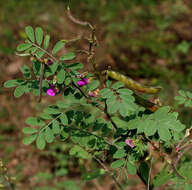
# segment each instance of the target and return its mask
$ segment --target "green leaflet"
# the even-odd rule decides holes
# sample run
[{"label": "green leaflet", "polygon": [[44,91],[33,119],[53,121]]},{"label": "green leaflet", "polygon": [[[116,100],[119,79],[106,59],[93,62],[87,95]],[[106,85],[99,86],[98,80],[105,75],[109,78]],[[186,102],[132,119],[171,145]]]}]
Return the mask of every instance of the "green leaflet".
[{"label": "green leaflet", "polygon": [[50,35],[46,35],[44,39],[44,49],[48,49],[50,40]]},{"label": "green leaflet", "polygon": [[58,41],[60,42],[57,42],[53,48],[52,52],[53,56],[55,54],[63,48],[65,44],[63,41]]},{"label": "green leaflet", "polygon": [[66,61],[71,60],[75,58],[75,54],[73,52],[69,52],[64,55],[60,57],[61,62],[62,61]]},{"label": "green leaflet", "polygon": [[28,145],[35,141],[36,137],[37,139],[37,134],[32,134],[34,135],[24,137],[23,140],[23,144]]},{"label": "green leaflet", "polygon": [[31,77],[31,71],[29,66],[25,65],[24,65],[20,67],[20,69],[24,76],[25,77],[28,79],[32,78]]},{"label": "green leaflet", "polygon": [[96,169],[96,170],[86,173],[83,175],[82,179],[88,181],[88,180],[92,180],[101,176],[105,174],[107,172],[103,169]]},{"label": "green leaflet", "polygon": [[28,127],[24,127],[26,128],[23,128],[22,132],[25,134],[33,134],[38,132],[38,130],[34,128]]},{"label": "green leaflet", "polygon": [[27,26],[26,28],[25,26],[25,31],[28,38],[34,43],[35,41],[34,35],[34,31],[32,27],[31,26]]},{"label": "green leaflet", "polygon": [[20,79],[17,79],[13,80],[9,80],[4,83],[4,87],[9,88],[21,85],[22,84],[26,81],[21,79]]},{"label": "green leaflet", "polygon": [[115,160],[117,161],[112,162],[111,167],[113,169],[119,168],[123,166],[124,165],[126,161],[124,160]]},{"label": "green leaflet", "polygon": [[58,84],[62,84],[64,82],[66,73],[64,69],[62,67],[60,71],[59,70],[57,76],[57,80]]},{"label": "green leaflet", "polygon": [[41,46],[43,38],[43,31],[41,27],[36,27],[35,32],[36,40],[38,45]]},{"label": "green leaflet", "polygon": [[88,153],[88,152],[84,150],[84,149],[77,145],[75,145],[70,151],[70,155],[73,155],[77,157],[86,159],[90,159],[91,157]]},{"label": "green leaflet", "polygon": [[30,125],[33,126],[43,126],[45,124],[44,121],[39,118],[33,117],[28,117],[25,122]]},{"label": "green leaflet", "polygon": [[53,142],[54,138],[53,131],[48,127],[46,128],[44,133],[46,142],[49,143]]},{"label": "green leaflet", "polygon": [[36,140],[36,145],[38,149],[43,150],[45,147],[46,143],[45,142],[45,138],[43,132],[39,133],[39,134]]},{"label": "green leaflet", "polygon": [[25,92],[25,86],[19,86],[15,88],[14,95],[16,98],[21,97]]}]

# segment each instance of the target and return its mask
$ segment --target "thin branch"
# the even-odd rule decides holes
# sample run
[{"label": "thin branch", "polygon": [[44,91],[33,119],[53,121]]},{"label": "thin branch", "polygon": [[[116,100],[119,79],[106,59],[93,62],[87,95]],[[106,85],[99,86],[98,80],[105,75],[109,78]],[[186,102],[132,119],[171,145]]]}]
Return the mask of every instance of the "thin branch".
[{"label": "thin branch", "polygon": [[89,55],[89,52],[86,50],[76,50],[77,53],[83,53],[87,55]]},{"label": "thin branch", "polygon": [[107,173],[109,173],[115,183],[119,188],[121,190],[125,189],[122,187],[122,186],[117,180],[113,174],[111,176],[111,172],[107,167],[106,165],[105,167],[105,164],[99,160],[96,156],[93,156],[93,157],[104,169]]},{"label": "thin branch", "polygon": [[102,137],[94,134],[88,131],[81,129],[77,127],[70,127],[70,129],[73,129],[78,130],[85,133],[89,134],[96,137],[105,141],[105,143],[111,146],[115,146],[114,145]]},{"label": "thin branch", "polygon": [[152,156],[151,160],[149,172],[147,186],[147,190],[150,190],[151,187],[150,186],[151,177],[152,167],[153,158]]},{"label": "thin branch", "polygon": [[50,121],[50,122],[40,129],[39,133],[40,133],[46,129],[48,126],[49,128],[50,123],[51,124],[56,120],[63,114],[65,113],[63,112],[64,113],[60,113],[57,117]]},{"label": "thin branch", "polygon": [[190,148],[188,149],[192,148],[192,143],[184,145],[183,146],[179,148],[179,150],[183,150],[187,148]]},{"label": "thin branch", "polygon": [[44,49],[34,43],[31,43],[32,45],[36,47],[42,51],[43,51],[51,58],[56,62],[58,62],[58,60],[50,53]]},{"label": "thin branch", "polygon": [[76,24],[83,26],[87,26],[90,27],[91,30],[95,29],[94,28],[89,22],[85,21],[81,21],[75,18],[71,13],[69,6],[67,8],[67,15],[71,21],[75,23]]},{"label": "thin branch", "polygon": [[177,157],[173,163],[174,166],[176,167],[176,166],[183,155],[192,148],[192,146],[188,147],[183,151],[184,152],[179,153]]},{"label": "thin branch", "polygon": [[181,179],[186,179],[181,175],[180,175],[176,168],[174,164],[172,162],[171,166],[173,171],[175,172],[176,176],[180,178]]}]

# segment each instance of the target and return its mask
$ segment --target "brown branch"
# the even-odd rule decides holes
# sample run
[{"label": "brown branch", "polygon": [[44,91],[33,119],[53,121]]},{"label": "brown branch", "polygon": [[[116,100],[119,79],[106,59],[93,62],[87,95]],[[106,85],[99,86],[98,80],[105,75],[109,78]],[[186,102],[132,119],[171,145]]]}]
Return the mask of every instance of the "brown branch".
[{"label": "brown branch", "polygon": [[69,6],[67,8],[67,15],[71,21],[75,23],[76,24],[83,26],[87,26],[90,27],[91,30],[95,29],[94,28],[89,22],[85,21],[81,21],[75,18],[71,13]]}]

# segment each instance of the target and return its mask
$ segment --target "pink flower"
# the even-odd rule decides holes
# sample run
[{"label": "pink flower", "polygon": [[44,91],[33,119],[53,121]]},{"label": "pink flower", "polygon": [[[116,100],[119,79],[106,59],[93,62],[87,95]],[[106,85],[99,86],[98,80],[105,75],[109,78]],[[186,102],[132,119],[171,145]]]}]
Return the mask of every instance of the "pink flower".
[{"label": "pink flower", "polygon": [[95,97],[95,93],[91,91],[89,91],[88,94],[89,96],[94,97]]},{"label": "pink flower", "polygon": [[55,96],[58,90],[56,89],[54,85],[51,84],[49,89],[46,91],[47,95],[51,96]]},{"label": "pink flower", "polygon": [[126,138],[125,143],[132,148],[134,148],[135,144],[134,146],[132,139],[127,139]]},{"label": "pink flower", "polygon": [[82,79],[77,82],[78,86],[82,87],[83,86],[88,84],[89,82],[87,78],[84,78]]}]

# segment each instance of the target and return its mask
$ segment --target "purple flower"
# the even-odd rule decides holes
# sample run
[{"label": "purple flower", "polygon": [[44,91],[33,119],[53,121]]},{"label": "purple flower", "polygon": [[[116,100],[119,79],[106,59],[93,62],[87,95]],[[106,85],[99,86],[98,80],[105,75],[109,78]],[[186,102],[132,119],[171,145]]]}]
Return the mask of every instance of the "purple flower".
[{"label": "purple flower", "polygon": [[82,79],[77,82],[78,86],[82,87],[83,86],[88,84],[89,82],[87,78],[84,78]]},{"label": "purple flower", "polygon": [[51,96],[55,96],[57,92],[57,90],[54,85],[51,84],[49,89],[46,91],[47,95]]},{"label": "purple flower", "polygon": [[48,59],[47,64],[48,65],[52,65],[54,62],[50,59]]},{"label": "purple flower", "polygon": [[132,139],[127,139],[126,138],[125,143],[132,148],[134,148],[135,144],[134,146]]}]

